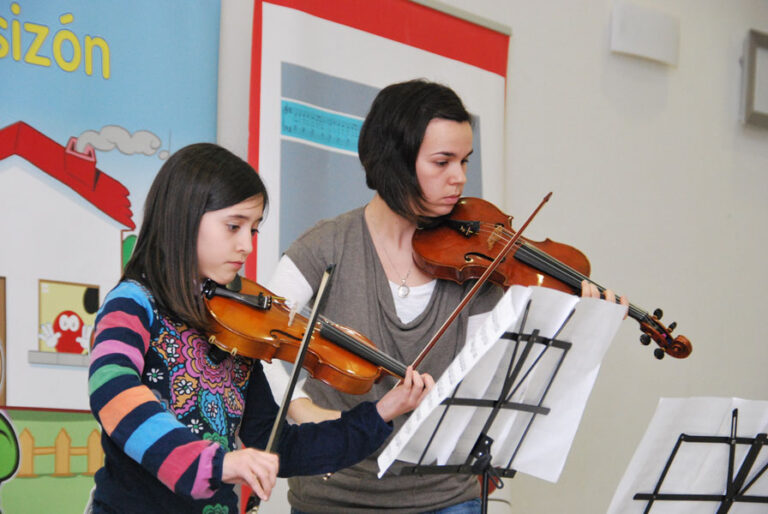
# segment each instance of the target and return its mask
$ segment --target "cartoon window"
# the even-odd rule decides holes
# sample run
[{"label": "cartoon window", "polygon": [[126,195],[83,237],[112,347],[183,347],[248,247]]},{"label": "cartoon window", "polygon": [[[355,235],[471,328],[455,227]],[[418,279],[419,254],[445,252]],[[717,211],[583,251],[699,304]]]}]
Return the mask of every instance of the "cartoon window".
[{"label": "cartoon window", "polygon": [[89,346],[99,302],[99,286],[44,280],[39,280],[39,318],[37,351],[29,351],[29,363],[80,366],[87,366]]}]

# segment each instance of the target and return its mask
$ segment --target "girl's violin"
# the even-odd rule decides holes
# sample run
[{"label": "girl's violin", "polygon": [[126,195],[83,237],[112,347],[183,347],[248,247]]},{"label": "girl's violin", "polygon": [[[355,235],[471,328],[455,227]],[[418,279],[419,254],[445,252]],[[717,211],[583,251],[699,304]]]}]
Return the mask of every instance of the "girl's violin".
[{"label": "girl's violin", "polygon": [[[459,283],[480,277],[508,241],[515,233],[511,226],[512,217],[505,214],[492,204],[482,199],[467,197],[460,200],[450,214],[435,227],[417,230],[412,241],[415,262],[425,271],[438,278],[451,280]],[[549,240],[534,242],[521,237],[514,249],[488,278],[504,288],[514,284],[549,287],[572,293],[580,291],[582,279],[595,283],[602,294],[606,289],[589,279],[590,264],[586,256],[576,248]],[[692,350],[691,342],[683,335],[671,336],[676,324],[672,322],[668,328],[661,323],[662,311],[657,309],[651,314],[630,303],[628,315],[639,322],[642,333],[640,341],[647,346],[652,339],[659,346],[653,353],[659,360],[665,353],[677,358],[686,358]]]},{"label": "girl's violin", "polygon": [[[208,280],[203,287],[205,302],[214,321],[215,331],[210,341],[220,348],[231,353],[271,362],[273,358],[294,363],[302,339],[307,327],[307,318],[291,311],[282,298],[277,297],[255,282],[239,276],[233,283],[225,287]],[[400,378],[406,375],[406,366],[378,350],[373,343],[360,333],[322,318],[312,327],[313,333],[303,364],[311,376],[342,392],[352,394],[365,394],[384,372]]]}]

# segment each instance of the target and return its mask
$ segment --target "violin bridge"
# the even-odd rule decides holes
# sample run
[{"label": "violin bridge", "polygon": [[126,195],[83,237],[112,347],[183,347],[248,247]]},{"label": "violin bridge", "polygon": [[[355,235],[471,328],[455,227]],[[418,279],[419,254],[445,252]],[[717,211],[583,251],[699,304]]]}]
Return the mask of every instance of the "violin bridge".
[{"label": "violin bridge", "polygon": [[502,238],[504,229],[501,225],[497,225],[492,232],[488,238],[487,243],[487,247],[490,251],[496,243]]}]

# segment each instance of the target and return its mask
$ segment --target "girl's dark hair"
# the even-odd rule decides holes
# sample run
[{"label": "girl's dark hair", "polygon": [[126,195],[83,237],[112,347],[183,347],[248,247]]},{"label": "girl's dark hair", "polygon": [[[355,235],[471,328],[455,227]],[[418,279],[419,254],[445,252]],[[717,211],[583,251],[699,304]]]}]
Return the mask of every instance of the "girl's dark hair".
[{"label": "girl's dark hair", "polygon": [[153,181],[145,202],[143,221],[133,254],[125,267],[123,279],[133,279],[147,286],[152,292],[160,308],[175,319],[204,332],[209,332],[210,320],[202,297],[197,252],[198,231],[203,214],[232,206],[254,196],[262,196],[265,210],[268,202],[267,191],[259,176],[251,166],[229,151],[215,144],[197,143],[180,149],[166,161]]},{"label": "girl's dark hair", "polygon": [[366,186],[376,191],[393,211],[407,219],[418,222],[426,221],[416,213],[423,207],[424,198],[416,174],[415,163],[427,126],[431,120],[437,118],[460,122],[471,122],[471,118],[457,94],[447,86],[421,79],[389,85],[381,90],[374,100],[370,110],[362,126],[358,142],[358,154],[366,175]]}]

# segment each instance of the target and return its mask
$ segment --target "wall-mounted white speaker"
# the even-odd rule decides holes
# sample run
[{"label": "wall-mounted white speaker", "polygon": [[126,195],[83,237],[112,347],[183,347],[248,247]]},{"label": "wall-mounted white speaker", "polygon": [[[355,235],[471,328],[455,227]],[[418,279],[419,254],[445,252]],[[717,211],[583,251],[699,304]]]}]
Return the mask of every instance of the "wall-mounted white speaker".
[{"label": "wall-mounted white speaker", "polygon": [[671,65],[676,65],[678,60],[680,23],[678,18],[648,7],[638,5],[623,0],[615,2],[612,13],[612,19],[610,47],[611,51],[649,59]]}]

